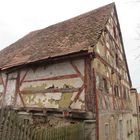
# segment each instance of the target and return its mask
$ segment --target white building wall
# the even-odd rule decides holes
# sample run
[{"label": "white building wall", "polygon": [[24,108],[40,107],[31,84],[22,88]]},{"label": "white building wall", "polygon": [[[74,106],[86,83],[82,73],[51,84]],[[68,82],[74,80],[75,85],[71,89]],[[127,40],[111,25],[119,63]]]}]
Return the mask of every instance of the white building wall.
[{"label": "white building wall", "polygon": [[[50,64],[48,65],[36,66],[28,68],[21,69],[20,71],[15,71],[8,74],[8,79],[5,85],[6,89],[4,97],[4,105],[12,105],[18,107],[24,107],[22,106],[31,107],[35,107],[65,109],[72,109],[85,110],[85,89],[84,80],[85,64],[84,59],[80,59],[78,60],[61,62],[61,63]],[[6,75],[5,75],[1,78],[6,79]]]}]

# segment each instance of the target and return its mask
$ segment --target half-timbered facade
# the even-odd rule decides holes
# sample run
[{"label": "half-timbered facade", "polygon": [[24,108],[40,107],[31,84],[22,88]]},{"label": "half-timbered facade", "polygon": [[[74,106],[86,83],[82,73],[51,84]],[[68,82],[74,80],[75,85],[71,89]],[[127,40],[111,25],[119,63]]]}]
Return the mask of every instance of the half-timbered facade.
[{"label": "half-timbered facade", "polygon": [[0,103],[1,107],[6,106],[12,106],[15,108],[40,108],[49,110],[49,112],[62,114],[65,116],[72,118],[74,117],[85,120],[89,119],[91,120],[95,120],[96,124],[96,140],[133,140],[134,138],[133,121],[132,106],[130,94],[131,82],[130,78],[125,54],[122,39],[119,23],[115,6],[115,4],[113,3],[90,12],[60,23],[51,26],[44,29],[32,32],[0,52],[0,67],[1,71],[0,80]]},{"label": "half-timbered facade", "polygon": [[[131,82],[130,78],[127,64],[124,50],[121,35],[120,28],[117,17],[115,9],[111,11],[110,17],[107,22],[103,32],[95,48],[94,49],[95,57],[93,60],[93,67],[95,72],[96,78],[96,91],[98,103],[98,109],[99,115],[97,120],[99,124],[99,139],[110,139],[115,140],[116,138],[122,140],[120,139],[125,139],[129,140],[134,139],[134,135],[133,131],[137,132],[138,134],[138,129],[134,129],[133,124],[137,124],[134,120],[132,113],[133,108],[130,94]],[[136,138],[138,139],[138,135],[136,133]]]}]

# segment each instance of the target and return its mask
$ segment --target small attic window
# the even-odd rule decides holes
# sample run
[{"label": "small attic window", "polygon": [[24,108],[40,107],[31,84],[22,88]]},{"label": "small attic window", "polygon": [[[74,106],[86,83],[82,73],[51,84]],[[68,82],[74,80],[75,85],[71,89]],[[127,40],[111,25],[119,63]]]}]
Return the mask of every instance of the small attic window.
[{"label": "small attic window", "polygon": [[116,66],[120,65],[119,64],[119,58],[117,52],[115,55]]},{"label": "small attic window", "polygon": [[123,87],[123,98],[126,99],[127,97],[127,95],[125,87]]},{"label": "small attic window", "polygon": [[116,97],[119,97],[119,88],[116,84],[114,87],[114,92]]},{"label": "small attic window", "polygon": [[114,38],[117,38],[116,28],[117,27],[113,26]]}]

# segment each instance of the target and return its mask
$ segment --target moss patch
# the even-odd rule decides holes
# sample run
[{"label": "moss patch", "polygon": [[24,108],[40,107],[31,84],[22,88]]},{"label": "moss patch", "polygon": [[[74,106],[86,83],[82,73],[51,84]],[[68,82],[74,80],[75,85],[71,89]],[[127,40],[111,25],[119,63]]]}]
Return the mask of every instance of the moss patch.
[{"label": "moss patch", "polygon": [[74,94],[72,93],[64,93],[62,96],[61,100],[59,102],[59,107],[62,108],[68,108],[70,104],[72,95]]}]

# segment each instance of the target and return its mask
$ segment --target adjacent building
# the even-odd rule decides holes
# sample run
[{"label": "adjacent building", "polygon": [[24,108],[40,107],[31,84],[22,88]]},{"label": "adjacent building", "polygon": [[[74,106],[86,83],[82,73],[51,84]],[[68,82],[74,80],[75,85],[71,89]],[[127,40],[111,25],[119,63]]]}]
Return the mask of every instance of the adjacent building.
[{"label": "adjacent building", "polygon": [[[139,125],[140,126],[139,122],[140,124],[139,115],[139,94],[138,94],[136,89],[134,88],[133,88],[129,91],[131,91],[131,99],[133,111],[133,117],[132,121],[133,125],[131,129],[131,133],[135,133],[133,134],[131,139],[133,139],[137,140],[139,137],[139,127],[140,129]],[[130,135],[130,132],[128,132],[128,135]]]},{"label": "adjacent building", "polygon": [[76,118],[83,121],[91,120],[94,122],[95,130],[95,134],[91,139],[102,140],[134,140],[138,139],[138,132],[134,133],[134,131],[138,131],[134,118],[130,89],[132,86],[127,63],[123,43],[120,27],[116,10],[115,4],[111,2],[111,4],[104,6],[84,14],[37,31],[32,32],[11,45],[0,52],[0,103],[1,107],[7,106],[11,106],[15,108],[21,108],[36,109],[34,108],[46,109],[53,114],[62,114],[66,117],[71,119]]}]

